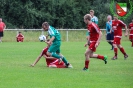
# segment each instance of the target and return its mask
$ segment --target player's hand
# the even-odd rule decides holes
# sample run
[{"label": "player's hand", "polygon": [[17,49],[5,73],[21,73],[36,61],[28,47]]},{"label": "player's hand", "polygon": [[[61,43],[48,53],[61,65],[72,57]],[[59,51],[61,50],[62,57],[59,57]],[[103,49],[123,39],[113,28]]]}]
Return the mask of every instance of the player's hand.
[{"label": "player's hand", "polygon": [[86,47],[88,44],[87,43],[83,46]]},{"label": "player's hand", "polygon": [[98,41],[95,45],[95,47],[98,47],[99,43]]},{"label": "player's hand", "polygon": [[32,65],[31,63],[30,67],[34,67],[33,63]]},{"label": "player's hand", "polygon": [[51,45],[51,42],[45,42],[49,45]]},{"label": "player's hand", "polygon": [[128,33],[125,33],[125,37],[129,36],[128,35]]}]

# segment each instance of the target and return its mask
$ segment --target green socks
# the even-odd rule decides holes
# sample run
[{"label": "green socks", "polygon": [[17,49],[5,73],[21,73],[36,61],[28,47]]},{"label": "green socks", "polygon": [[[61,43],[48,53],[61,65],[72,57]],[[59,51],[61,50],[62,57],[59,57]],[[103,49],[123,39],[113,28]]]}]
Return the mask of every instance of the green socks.
[{"label": "green socks", "polygon": [[68,62],[65,57],[61,57],[61,56],[55,53],[52,53],[52,57],[54,57],[58,59],[62,58],[62,61],[66,64],[68,64]]}]

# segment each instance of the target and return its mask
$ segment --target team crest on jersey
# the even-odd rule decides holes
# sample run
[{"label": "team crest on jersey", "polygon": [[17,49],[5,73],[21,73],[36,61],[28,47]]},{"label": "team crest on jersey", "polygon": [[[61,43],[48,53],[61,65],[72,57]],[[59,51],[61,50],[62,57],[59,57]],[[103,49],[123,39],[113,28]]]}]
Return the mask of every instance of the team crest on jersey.
[{"label": "team crest on jersey", "polygon": [[133,8],[133,1],[132,0],[128,0],[125,2],[120,2],[122,1],[117,2],[117,0],[111,0],[110,9],[111,13],[114,15],[116,15],[117,14],[120,18],[125,19],[132,14]]}]

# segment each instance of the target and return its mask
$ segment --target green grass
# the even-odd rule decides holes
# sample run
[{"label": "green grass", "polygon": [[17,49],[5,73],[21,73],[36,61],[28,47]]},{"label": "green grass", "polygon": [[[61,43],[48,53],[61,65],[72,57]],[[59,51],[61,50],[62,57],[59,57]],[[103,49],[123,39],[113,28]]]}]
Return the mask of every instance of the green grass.
[{"label": "green grass", "polygon": [[63,69],[51,68],[47,68],[46,66],[45,59],[43,58],[39,61],[35,67],[29,67],[30,64],[33,63],[36,58],[40,53],[42,49],[46,46],[46,44],[42,42],[25,42],[21,43],[11,42],[6,42],[0,43],[0,88],[133,88],[133,48],[130,47],[131,43],[128,41],[123,41],[122,44],[124,47],[129,56],[130,57],[126,60],[125,61],[123,56],[119,51],[118,56],[118,60],[114,60],[116,61],[109,59],[113,57],[113,51],[110,50],[110,46],[107,42],[103,41],[102,41],[97,49],[97,53],[103,55],[108,55],[108,63],[106,66],[103,61],[96,59],[91,59],[90,63],[90,67],[89,71],[81,71],[84,66],[84,53],[86,49],[85,47],[84,49],[84,42],[63,42],[61,48],[62,53],[74,67],[73,69],[61,68]]}]

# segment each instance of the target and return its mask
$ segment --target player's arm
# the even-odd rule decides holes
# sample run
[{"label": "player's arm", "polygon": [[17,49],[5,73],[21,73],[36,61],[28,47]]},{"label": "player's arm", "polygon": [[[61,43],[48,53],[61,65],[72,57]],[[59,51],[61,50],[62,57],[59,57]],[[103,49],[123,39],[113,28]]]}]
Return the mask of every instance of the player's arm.
[{"label": "player's arm", "polygon": [[107,26],[107,22],[106,25],[106,29],[105,27],[106,31],[106,35],[108,31]]},{"label": "player's arm", "polygon": [[130,34],[131,28],[130,23],[128,27],[128,31]]},{"label": "player's arm", "polygon": [[95,45],[96,48],[99,44],[102,37],[102,33],[103,32],[99,31],[99,37]]},{"label": "player's arm", "polygon": [[85,47],[90,44],[90,35],[88,31],[87,33],[86,36],[87,34],[86,39],[87,41],[85,45],[84,44]]},{"label": "player's arm", "polygon": [[128,34],[128,29],[126,24],[125,26],[125,36],[129,35]]},{"label": "player's arm", "polygon": [[42,55],[39,55],[34,62],[34,63],[30,65],[30,66],[34,67],[39,60],[41,59]]},{"label": "player's arm", "polygon": [[125,30],[125,36],[129,35],[128,34],[128,29],[126,24],[121,21],[120,22],[121,26],[124,26]]},{"label": "player's arm", "polygon": [[6,25],[4,23],[4,29],[6,29]]}]

